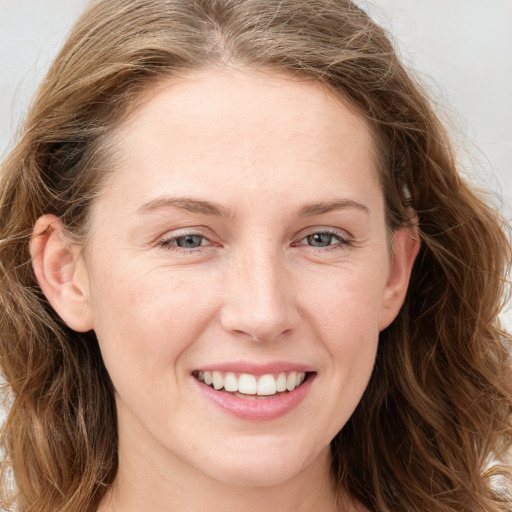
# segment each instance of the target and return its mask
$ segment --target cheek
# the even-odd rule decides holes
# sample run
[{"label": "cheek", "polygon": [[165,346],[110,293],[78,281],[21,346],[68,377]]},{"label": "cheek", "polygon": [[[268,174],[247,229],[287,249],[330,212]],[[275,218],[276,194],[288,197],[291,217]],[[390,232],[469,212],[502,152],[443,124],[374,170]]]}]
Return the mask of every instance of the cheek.
[{"label": "cheek", "polygon": [[367,297],[368,300],[356,300],[353,295],[343,293],[338,295],[339,301],[332,304],[329,316],[324,315],[321,320],[325,335],[326,347],[329,352],[339,385],[348,393],[351,388],[356,395],[360,395],[363,391],[370,376],[374,363],[379,339],[378,320],[378,301],[371,297]]},{"label": "cheek", "polygon": [[97,278],[91,289],[95,330],[106,365],[115,384],[117,379],[124,379],[127,372],[134,377],[139,375],[142,382],[163,373],[169,378],[173,378],[174,372],[168,372],[179,363],[180,354],[195,342],[206,322],[211,318],[214,307],[210,298],[205,293],[204,285],[200,279],[186,279],[177,273],[159,270],[142,271],[135,265],[123,265],[119,263],[115,269],[101,268],[95,274]]},{"label": "cheek", "polygon": [[332,385],[332,395],[343,397],[337,410],[336,421],[340,415],[342,425],[352,413],[365,390],[373,369],[378,345],[379,335],[378,323],[385,283],[385,268],[371,272],[367,266],[358,271],[354,266],[352,271],[333,273],[332,280],[323,280],[321,286],[311,287],[304,295],[309,297],[308,302],[303,304],[304,314],[315,331],[314,338],[322,341],[322,348],[326,351],[330,361],[329,381]]},{"label": "cheek", "polygon": [[329,338],[356,345],[368,337],[374,338],[378,336],[378,327],[386,281],[387,269],[385,265],[373,266],[362,264],[348,268],[330,269],[329,277],[321,276],[303,281],[302,290],[299,294],[304,299],[302,304],[303,314],[311,318],[318,329],[328,334]]}]

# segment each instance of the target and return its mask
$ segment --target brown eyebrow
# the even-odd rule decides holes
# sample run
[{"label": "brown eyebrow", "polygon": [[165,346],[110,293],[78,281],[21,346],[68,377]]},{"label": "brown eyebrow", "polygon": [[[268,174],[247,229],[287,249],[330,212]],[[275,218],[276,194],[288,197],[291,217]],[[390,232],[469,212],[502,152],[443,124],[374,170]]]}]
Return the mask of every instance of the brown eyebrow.
[{"label": "brown eyebrow", "polygon": [[369,209],[363,204],[353,200],[345,199],[341,199],[339,200],[334,200],[325,202],[306,204],[299,209],[299,216],[304,217],[324,214],[334,210],[352,208],[360,210],[369,215]]},{"label": "brown eyebrow", "polygon": [[[193,213],[223,217],[235,217],[231,211],[216,203],[188,197],[161,197],[150,201],[138,208],[137,213],[142,214],[149,213],[159,208],[165,207],[178,208]],[[334,210],[352,208],[358,209],[369,215],[369,209],[363,204],[353,200],[345,199],[316,203],[306,204],[299,208],[298,216],[305,217],[324,214]]]},{"label": "brown eyebrow", "polygon": [[148,202],[138,208],[137,213],[142,214],[149,213],[159,208],[165,207],[178,208],[193,213],[217,216],[223,216],[227,217],[232,216],[231,212],[222,206],[212,202],[186,197],[161,197]]}]

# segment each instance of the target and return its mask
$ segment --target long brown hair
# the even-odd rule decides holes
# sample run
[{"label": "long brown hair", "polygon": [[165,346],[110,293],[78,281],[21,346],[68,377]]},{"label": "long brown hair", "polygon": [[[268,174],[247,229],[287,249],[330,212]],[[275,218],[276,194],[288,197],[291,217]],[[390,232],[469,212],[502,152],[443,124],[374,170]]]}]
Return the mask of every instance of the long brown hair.
[{"label": "long brown hair", "polygon": [[2,165],[0,180],[0,365],[8,388],[9,412],[1,437],[4,453],[2,505],[7,510],[15,501],[18,512],[83,511],[94,509],[115,477],[117,468],[117,429],[113,387],[104,367],[94,333],[77,333],[68,328],[52,310],[38,286],[31,268],[28,244],[36,218],[45,213],[57,214],[74,237],[86,236],[89,206],[109,174],[105,136],[134,106],[145,90],[159,81],[199,67],[231,64],[281,71],[316,80],[349,99],[370,123],[379,152],[381,177],[389,230],[409,222],[411,211],[416,211],[422,248],[415,265],[406,302],[394,323],[381,334],[375,369],[366,392],[350,420],[332,442],[332,471],[336,481],[374,512],[510,511],[512,504],[505,491],[510,482],[507,467],[497,465],[511,445],[512,386],[509,336],[499,328],[497,317],[504,300],[504,278],[512,252],[496,211],[460,177],[445,132],[422,90],[403,68],[383,30],[349,0],[101,0],[93,2],[77,23],[39,89],[15,148]]}]

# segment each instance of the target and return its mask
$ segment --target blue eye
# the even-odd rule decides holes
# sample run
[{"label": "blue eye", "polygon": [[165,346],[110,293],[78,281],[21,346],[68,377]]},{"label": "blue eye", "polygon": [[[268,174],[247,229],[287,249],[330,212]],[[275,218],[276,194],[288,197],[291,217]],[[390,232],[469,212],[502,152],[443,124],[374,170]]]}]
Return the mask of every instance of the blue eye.
[{"label": "blue eye", "polygon": [[196,248],[204,244],[205,238],[200,235],[196,235],[190,234],[175,238],[176,246],[183,248],[187,248],[189,249]]},{"label": "blue eye", "polygon": [[161,241],[159,245],[166,247],[174,247],[182,249],[196,249],[202,246],[207,245],[208,241],[204,236],[197,234],[190,233],[179,236],[166,239]]},{"label": "blue eye", "polygon": [[335,243],[339,242],[339,237],[335,237],[332,233],[325,232],[323,233],[316,233],[306,236],[305,239],[310,246],[317,247],[326,247],[332,245],[334,239]]},{"label": "blue eye", "polygon": [[352,242],[348,235],[346,237],[342,232],[326,230],[324,231],[319,231],[311,233],[292,245],[299,246],[306,246],[315,249],[339,249],[345,246],[349,246]]}]

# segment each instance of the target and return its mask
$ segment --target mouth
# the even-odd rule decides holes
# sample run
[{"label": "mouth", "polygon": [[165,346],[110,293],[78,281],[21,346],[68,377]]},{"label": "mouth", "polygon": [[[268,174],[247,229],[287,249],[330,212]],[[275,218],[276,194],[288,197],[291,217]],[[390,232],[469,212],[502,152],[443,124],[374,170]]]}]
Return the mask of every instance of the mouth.
[{"label": "mouth", "polygon": [[313,372],[302,372],[294,371],[264,374],[259,376],[248,373],[227,372],[221,371],[208,371],[196,370],[192,374],[195,379],[209,387],[217,391],[225,392],[241,398],[252,399],[261,399],[277,397],[289,393],[302,386],[308,379]]}]

